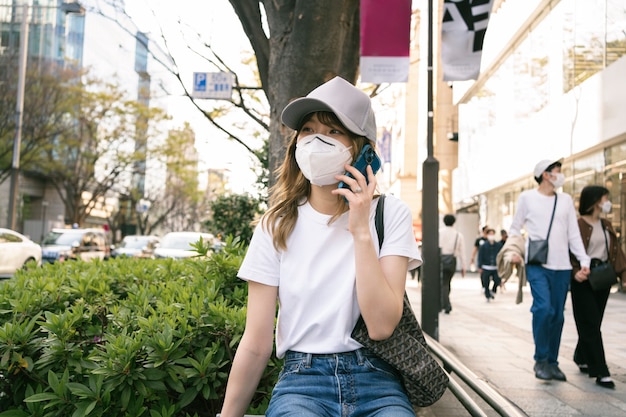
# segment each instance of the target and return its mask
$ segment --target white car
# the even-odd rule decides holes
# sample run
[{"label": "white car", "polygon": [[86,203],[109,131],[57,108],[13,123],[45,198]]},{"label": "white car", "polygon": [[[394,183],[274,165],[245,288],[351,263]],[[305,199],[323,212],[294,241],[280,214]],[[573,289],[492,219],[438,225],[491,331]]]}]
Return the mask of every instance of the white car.
[{"label": "white car", "polygon": [[207,240],[212,248],[215,243],[215,239],[214,234],[198,232],[173,232],[165,234],[158,246],[154,251],[155,258],[169,258],[180,259],[199,255],[191,245],[202,238],[205,243]]},{"label": "white car", "polygon": [[42,258],[42,250],[40,245],[32,241],[27,237],[10,229],[0,228],[0,278],[8,278],[13,276],[16,271],[29,265],[34,265],[41,266]]},{"label": "white car", "polygon": [[42,241],[42,254],[43,262],[51,263],[58,262],[63,262],[69,260],[79,260],[90,261],[96,259],[104,260],[109,258],[110,254],[110,248],[108,241],[107,233],[102,229],[71,229],[55,228],[50,231]]},{"label": "white car", "polygon": [[160,241],[159,237],[151,235],[127,235],[122,240],[111,252],[111,257],[115,258],[120,257],[154,258],[154,250],[158,245]]}]

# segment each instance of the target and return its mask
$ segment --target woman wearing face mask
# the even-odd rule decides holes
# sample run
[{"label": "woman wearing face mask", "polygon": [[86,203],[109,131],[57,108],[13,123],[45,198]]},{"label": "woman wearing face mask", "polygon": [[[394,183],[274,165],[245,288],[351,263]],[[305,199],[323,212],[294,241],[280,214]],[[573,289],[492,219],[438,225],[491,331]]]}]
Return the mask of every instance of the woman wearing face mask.
[{"label": "woman wearing face mask", "polygon": [[[510,236],[521,236],[521,228],[525,228],[528,238],[533,241],[548,240],[547,258],[544,263],[537,264],[526,261],[525,269],[527,281],[530,285],[533,302],[531,307],[533,336],[535,345],[534,360],[535,377],[544,380],[556,380],[565,381],[566,377],[558,366],[558,357],[564,320],[564,310],[572,268],[569,257],[570,251],[582,265],[577,274],[580,278],[588,276],[590,259],[585,250],[578,226],[573,200],[568,194],[556,191],[565,183],[560,161],[542,160],[534,167],[534,178],[538,184],[538,188],[522,192],[519,197],[516,210],[509,233]],[[522,259],[515,253],[511,258],[511,263],[521,263]]]},{"label": "woman wearing face mask", "polygon": [[[610,288],[602,290],[593,290],[587,278],[577,274],[580,264],[576,258],[572,257],[571,262],[573,266],[571,284],[571,295],[573,311],[579,339],[574,354],[574,360],[581,372],[588,373],[590,377],[595,377],[598,385],[608,388],[614,388],[615,384],[611,378],[606,362],[601,331],[602,319],[610,292]],[[626,277],[626,258],[618,242],[616,234],[610,221],[601,218],[601,214],[609,213],[611,209],[611,203],[609,199],[609,191],[606,187],[592,185],[584,187],[580,195],[579,208],[580,215],[578,223],[586,250],[591,259],[591,266],[600,261],[609,261],[623,281]]]},{"label": "woman wearing face mask", "polygon": [[[277,172],[277,182],[272,191],[271,206],[259,222],[238,275],[248,282],[248,305],[245,331],[236,353],[228,381],[222,417],[242,416],[246,410],[272,352],[277,300],[279,308],[276,333],[276,355],[285,361],[266,413],[268,417],[292,415],[305,416],[338,416],[349,410],[353,416],[415,416],[396,372],[390,366],[365,349],[350,336],[361,313],[373,339],[385,339],[391,335],[401,316],[407,271],[422,263],[413,234],[410,210],[403,202],[390,196],[385,201],[385,239],[379,251],[374,219],[376,204],[376,178],[368,165],[366,178],[349,165],[365,144],[375,145],[376,125],[369,97],[342,78],[336,77],[286,106],[281,116],[283,123],[296,131],[288,145],[285,160]],[[345,182],[350,188],[337,188],[340,181]],[[343,174],[348,170],[354,179]]]}]

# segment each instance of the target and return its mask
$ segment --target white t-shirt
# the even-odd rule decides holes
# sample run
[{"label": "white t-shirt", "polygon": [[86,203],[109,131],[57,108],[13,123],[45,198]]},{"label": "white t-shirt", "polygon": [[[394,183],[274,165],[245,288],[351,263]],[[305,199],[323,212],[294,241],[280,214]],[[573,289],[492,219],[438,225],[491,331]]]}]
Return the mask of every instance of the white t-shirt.
[{"label": "white t-shirt", "polygon": [[[360,314],[355,287],[356,277],[353,238],[348,229],[348,212],[329,225],[328,221],[332,216],[319,213],[307,202],[298,208],[298,218],[294,230],[288,238],[286,251],[278,251],[274,248],[271,235],[260,223],[256,228],[238,275],[242,279],[278,287],[279,309],[276,333],[276,348],[279,359],[289,350],[310,353],[335,353],[356,350],[362,346],[350,337],[352,331]],[[378,257],[393,255],[409,257],[409,270],[421,265],[421,257],[413,234],[411,212],[403,202],[392,196],[386,196],[384,211],[384,241]],[[371,231],[375,247],[378,253],[378,240],[374,222],[376,203],[373,202],[370,215]]]},{"label": "white t-shirt", "polygon": [[[557,202],[548,244],[548,254],[547,263],[543,265],[546,269],[559,270],[565,270],[572,269],[569,256],[570,250],[576,257],[582,266],[589,266],[590,259],[585,250],[582,240],[573,201],[570,195],[563,193],[558,193]],[[550,224],[550,220],[554,204],[555,195],[549,196],[541,193],[536,189],[522,192],[518,200],[517,209],[509,231],[509,235],[521,235],[521,230],[523,226],[527,233],[527,237],[533,240],[542,240],[546,238]]]}]

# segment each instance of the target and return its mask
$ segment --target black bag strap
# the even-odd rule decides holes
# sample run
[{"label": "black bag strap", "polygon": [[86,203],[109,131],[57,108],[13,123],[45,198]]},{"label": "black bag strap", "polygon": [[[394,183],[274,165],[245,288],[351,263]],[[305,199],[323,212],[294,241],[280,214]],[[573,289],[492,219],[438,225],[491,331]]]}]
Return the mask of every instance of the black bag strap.
[{"label": "black bag strap", "polygon": [[555,213],[557,202],[557,195],[555,192],[555,197],[553,209],[552,213],[549,227],[547,235],[546,240],[548,240],[550,235],[552,225]]},{"label": "black bag strap", "polygon": [[377,233],[378,237],[379,249],[381,249],[384,238],[384,203],[385,195],[381,194],[379,198],[376,210],[375,217],[375,226]]}]

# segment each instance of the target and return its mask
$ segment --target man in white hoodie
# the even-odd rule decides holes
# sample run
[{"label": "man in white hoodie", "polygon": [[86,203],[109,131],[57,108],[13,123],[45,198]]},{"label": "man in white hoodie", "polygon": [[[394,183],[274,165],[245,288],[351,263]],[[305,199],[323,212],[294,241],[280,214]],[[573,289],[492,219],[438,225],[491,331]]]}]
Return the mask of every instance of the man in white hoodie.
[{"label": "man in white hoodie", "polygon": [[564,184],[564,176],[561,172],[561,161],[542,160],[534,167],[534,177],[539,186],[535,189],[522,192],[518,200],[516,212],[509,232],[509,236],[520,236],[524,226],[529,241],[548,240],[547,260],[539,264],[529,262],[528,241],[526,245],[526,259],[522,260],[519,256],[515,255],[511,262],[518,263],[525,262],[527,280],[530,285],[533,302],[531,309],[533,334],[535,345],[535,377],[544,380],[566,380],[565,376],[558,366],[558,356],[564,320],[564,307],[568,291],[572,268],[569,258],[569,251],[579,260],[582,268],[579,273],[587,276],[589,272],[590,259],[586,253],[581,237],[574,206],[571,196],[557,191]]}]

